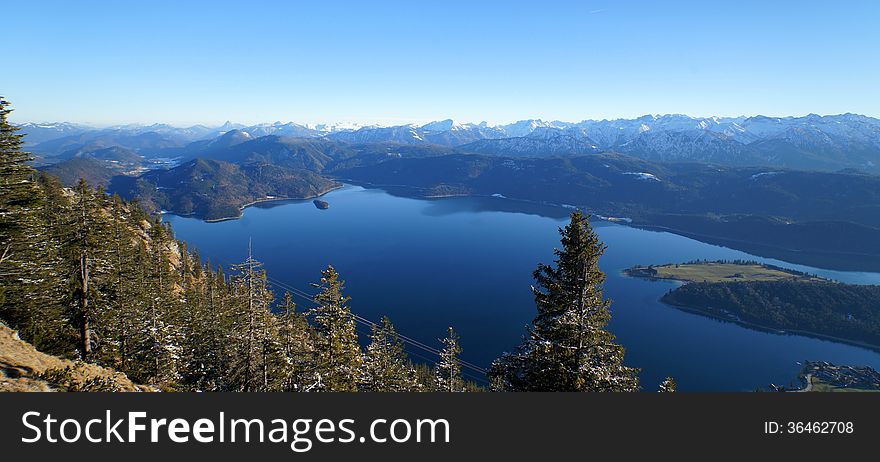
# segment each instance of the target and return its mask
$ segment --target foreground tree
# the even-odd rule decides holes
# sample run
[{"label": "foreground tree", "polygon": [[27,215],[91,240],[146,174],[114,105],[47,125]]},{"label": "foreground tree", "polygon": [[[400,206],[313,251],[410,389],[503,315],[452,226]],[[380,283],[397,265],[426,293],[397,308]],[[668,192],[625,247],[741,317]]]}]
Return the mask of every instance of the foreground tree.
[{"label": "foreground tree", "polygon": [[396,331],[388,318],[384,316],[380,323],[372,326],[371,343],[367,346],[364,362],[364,368],[362,390],[367,391],[411,391],[416,388],[415,377],[415,371],[410,365],[402,343]]},{"label": "foreground tree", "polygon": [[285,292],[278,316],[279,328],[279,341],[283,354],[286,359],[282,389],[286,391],[303,391],[312,389],[318,382],[316,367],[314,341],[315,335],[305,314],[296,311],[296,305],[290,292]]},{"label": "foreground tree", "polygon": [[42,198],[35,181],[36,171],[27,163],[32,160],[30,155],[22,150],[23,142],[22,135],[17,133],[18,128],[9,123],[8,117],[12,110],[6,100],[0,97],[0,264],[15,261],[16,251],[25,246],[28,228],[33,226]]},{"label": "foreground tree", "polygon": [[232,266],[236,274],[233,280],[233,284],[236,296],[231,314],[233,320],[229,341],[230,368],[228,381],[234,391],[270,391],[280,389],[282,365],[283,346],[279,344],[277,320],[271,312],[271,305],[275,297],[267,285],[266,274],[262,267],[262,263],[254,259],[249,246],[247,259],[243,263]]},{"label": "foreground tree", "polygon": [[22,150],[23,140],[16,127],[7,120],[12,110],[6,100],[0,96],[0,315],[13,323],[22,323],[25,331],[37,333],[34,318],[39,316],[39,303],[31,297],[39,292],[38,287],[41,283],[42,261],[41,256],[46,254],[43,244],[47,241],[41,221],[40,214],[43,203],[42,191],[36,183],[37,172],[27,163],[33,158]]},{"label": "foreground tree", "polygon": [[675,380],[671,377],[667,377],[660,385],[658,392],[675,392],[677,386]]},{"label": "foreground tree", "polygon": [[587,217],[577,211],[572,213],[570,222],[564,229],[560,229],[562,249],[555,249],[555,267],[540,263],[533,275],[538,286],[532,288],[538,312],[529,329],[527,337],[515,352],[506,354],[494,363],[490,372],[493,389],[512,391],[638,391],[637,370],[623,365],[624,349],[605,328],[610,318],[610,301],[603,296],[604,273],[599,269],[598,262],[605,249],[590,225]]},{"label": "foreground tree", "polygon": [[93,335],[96,327],[94,323],[100,316],[103,292],[99,290],[100,285],[109,282],[107,278],[111,265],[109,257],[109,226],[102,200],[106,195],[101,191],[95,193],[82,178],[74,190],[75,202],[69,210],[68,221],[69,228],[65,242],[64,253],[72,275],[71,288],[69,295],[69,314],[79,332],[79,343],[78,348],[81,359],[88,361],[92,359],[92,352],[95,342]]},{"label": "foreground tree", "polygon": [[315,285],[320,291],[314,298],[315,307],[311,311],[317,335],[316,343],[318,355],[316,366],[321,383],[316,389],[324,391],[356,391],[360,378],[362,356],[356,330],[355,321],[348,305],[350,298],[343,295],[344,281],[339,279],[339,275],[331,265],[322,272],[320,283]]},{"label": "foreground tree", "polygon": [[451,392],[459,392],[464,391],[465,385],[461,375],[461,363],[459,357],[462,350],[459,341],[459,337],[455,332],[452,327],[449,327],[447,337],[442,340],[444,347],[440,354],[439,362],[436,367],[436,386],[438,391]]}]

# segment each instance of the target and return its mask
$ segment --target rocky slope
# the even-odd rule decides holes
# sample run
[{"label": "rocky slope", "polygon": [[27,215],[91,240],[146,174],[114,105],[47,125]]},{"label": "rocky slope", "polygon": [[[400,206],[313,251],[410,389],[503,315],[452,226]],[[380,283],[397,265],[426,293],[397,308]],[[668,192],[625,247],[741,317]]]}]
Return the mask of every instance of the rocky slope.
[{"label": "rocky slope", "polygon": [[128,392],[149,391],[147,387],[136,385],[122,373],[92,364],[71,361],[37,351],[33,346],[19,338],[16,332],[0,322],[0,392],[41,392],[64,391],[124,391]]}]

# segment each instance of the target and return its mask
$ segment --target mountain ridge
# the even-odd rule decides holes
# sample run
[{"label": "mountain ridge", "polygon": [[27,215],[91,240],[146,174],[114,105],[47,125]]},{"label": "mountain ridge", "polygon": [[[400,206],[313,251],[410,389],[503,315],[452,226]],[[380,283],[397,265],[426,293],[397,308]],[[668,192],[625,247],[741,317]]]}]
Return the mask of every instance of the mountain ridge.
[{"label": "mountain ridge", "polygon": [[[121,146],[144,156],[165,157],[183,156],[194,157],[195,153],[208,153],[234,134],[238,143],[268,136],[326,140],[350,144],[391,143],[411,145],[437,145],[480,154],[532,157],[562,156],[614,151],[654,161],[671,162],[683,161],[745,166],[773,166],[830,171],[852,168],[880,174],[880,119],[849,113],[834,115],[724,117],[694,117],[678,114],[648,115],[632,119],[592,120],[569,122],[529,119],[505,125],[462,123],[449,119],[422,124],[375,126],[304,125],[290,122],[246,126],[229,122],[219,127],[198,126],[177,128],[162,124],[143,126],[123,126],[92,130],[73,128],[68,124],[21,125],[26,134],[34,133],[40,141],[28,147],[47,162],[65,152]],[[46,133],[59,126],[56,139]]]}]

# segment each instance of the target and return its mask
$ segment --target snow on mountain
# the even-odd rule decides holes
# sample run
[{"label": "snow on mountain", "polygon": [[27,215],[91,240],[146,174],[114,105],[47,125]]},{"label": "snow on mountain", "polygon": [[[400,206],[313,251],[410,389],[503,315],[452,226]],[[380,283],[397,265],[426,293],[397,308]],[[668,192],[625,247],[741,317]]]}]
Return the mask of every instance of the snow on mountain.
[{"label": "snow on mountain", "polygon": [[628,175],[638,180],[649,181],[653,181],[660,182],[661,180],[655,175],[651,173],[643,172],[624,172],[623,175]]},{"label": "snow on mountain", "polygon": [[46,141],[67,136],[70,136],[82,133],[90,129],[90,127],[70,123],[62,122],[60,123],[25,123],[18,125],[20,132],[25,135],[24,139],[26,146],[31,146]]},{"label": "snow on mountain", "polygon": [[652,160],[708,162],[741,165],[776,165],[781,167],[830,169],[849,168],[880,170],[880,120],[856,114],[821,116],[813,114],[801,117],[695,117],[679,114],[641,116],[633,119],[585,120],[576,123],[530,119],[502,125],[463,123],[448,118],[420,125],[414,124],[391,126],[344,124],[302,125],[293,122],[245,125],[228,122],[218,127],[193,126],[180,128],[165,124],[129,125],[98,129],[63,123],[20,124],[29,145],[76,135],[95,133],[112,133],[115,139],[125,139],[122,134],[140,135],[154,133],[176,140],[212,140],[235,130],[255,138],[271,135],[290,137],[322,138],[349,143],[366,143],[435,144],[460,148],[464,151],[500,155],[527,156],[570,155],[607,151],[615,151]]},{"label": "snow on mountain", "polygon": [[617,151],[649,160],[662,161],[690,161],[716,163],[730,165],[749,165],[756,161],[754,154],[743,144],[731,139],[724,134],[706,130],[693,129],[689,130],[675,131],[668,130],[647,132],[615,147]]},{"label": "snow on mountain", "polygon": [[358,124],[349,122],[345,123],[341,122],[339,123],[328,124],[306,125],[306,126],[321,133],[325,134],[332,133],[340,131],[354,131],[364,127]]},{"label": "snow on mountain", "polygon": [[573,124],[558,122],[546,122],[539,119],[529,119],[520,121],[510,124],[497,127],[501,129],[508,137],[523,137],[528,135],[538,128],[549,128],[562,129]]},{"label": "snow on mountain", "polygon": [[531,136],[513,138],[487,139],[480,140],[460,146],[461,150],[475,153],[499,155],[529,157],[542,157],[594,153],[600,151],[590,139],[559,132],[548,130],[548,131],[532,133],[536,136]]},{"label": "snow on mountain", "polygon": [[431,122],[418,128],[423,131],[434,132],[442,132],[462,128],[461,126],[457,124],[451,119],[445,119],[447,120],[437,121]]},{"label": "snow on mountain", "polygon": [[418,130],[418,126],[412,124],[408,125],[385,127],[366,127],[353,131],[345,131],[332,133],[325,135],[333,140],[352,143],[374,143],[391,142],[405,144],[425,144],[427,143]]}]

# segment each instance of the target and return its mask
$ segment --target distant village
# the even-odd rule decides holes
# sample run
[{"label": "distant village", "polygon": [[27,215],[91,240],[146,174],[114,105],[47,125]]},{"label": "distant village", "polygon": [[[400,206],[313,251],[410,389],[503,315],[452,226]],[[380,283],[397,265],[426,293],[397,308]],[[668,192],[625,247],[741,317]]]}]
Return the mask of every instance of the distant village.
[{"label": "distant village", "polygon": [[850,390],[855,391],[880,391],[880,372],[868,366],[860,367],[837,365],[822,361],[812,362],[806,361],[800,377],[804,385],[803,391],[810,391],[820,383],[826,388],[832,388],[832,390],[822,390],[826,391],[834,391],[833,389],[840,391]]}]

